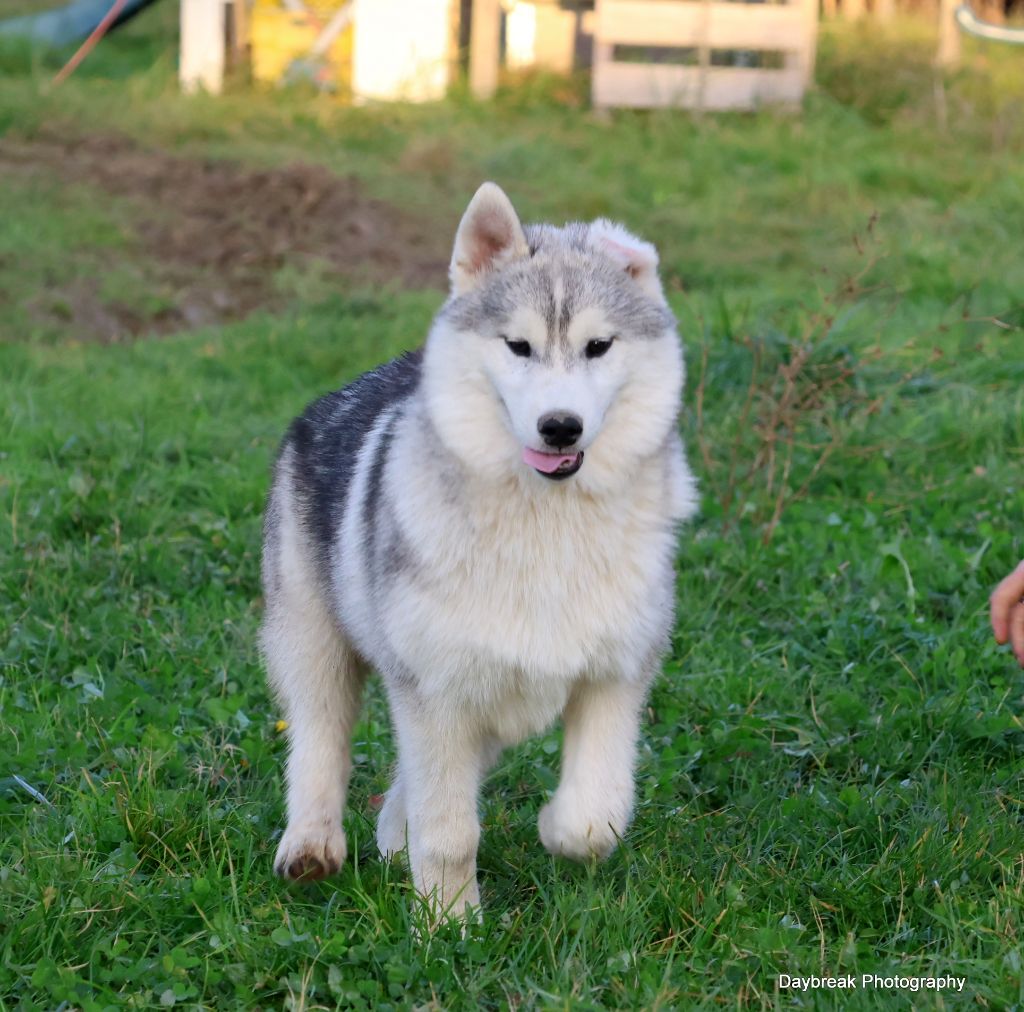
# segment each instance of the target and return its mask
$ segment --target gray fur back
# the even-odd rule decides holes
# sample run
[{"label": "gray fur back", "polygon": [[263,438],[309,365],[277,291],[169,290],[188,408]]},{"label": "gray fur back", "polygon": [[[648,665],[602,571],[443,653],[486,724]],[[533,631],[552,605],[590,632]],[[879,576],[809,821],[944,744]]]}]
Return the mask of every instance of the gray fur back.
[{"label": "gray fur back", "polygon": [[[301,523],[307,533],[319,575],[328,584],[332,544],[337,535],[347,503],[352,479],[361,447],[383,413],[406,401],[417,391],[421,377],[422,353],[420,349],[401,356],[361,376],[352,383],[313,402],[292,424],[282,444],[282,453],[289,451],[293,490]],[[390,433],[386,433],[379,444],[372,467],[365,505],[370,509],[378,491],[390,444]],[[393,430],[395,415],[389,428]]]}]

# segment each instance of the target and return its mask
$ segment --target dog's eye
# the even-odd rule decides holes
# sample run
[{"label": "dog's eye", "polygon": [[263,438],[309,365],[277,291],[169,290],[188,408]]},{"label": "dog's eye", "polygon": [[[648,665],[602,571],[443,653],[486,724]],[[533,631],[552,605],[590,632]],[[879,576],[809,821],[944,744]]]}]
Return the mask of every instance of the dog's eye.
[{"label": "dog's eye", "polygon": [[607,339],[594,339],[589,341],[585,348],[585,355],[587,359],[599,358],[606,354],[613,342],[614,338]]},{"label": "dog's eye", "polygon": [[504,338],[506,344],[510,351],[517,356],[527,358],[531,356],[531,347],[528,341],[524,340],[512,340]]}]

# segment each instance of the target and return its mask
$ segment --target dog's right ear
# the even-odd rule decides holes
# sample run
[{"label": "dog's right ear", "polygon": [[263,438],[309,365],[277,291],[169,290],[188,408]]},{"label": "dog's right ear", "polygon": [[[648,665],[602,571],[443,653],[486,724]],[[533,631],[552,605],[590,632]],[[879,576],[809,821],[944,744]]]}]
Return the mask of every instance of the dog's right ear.
[{"label": "dog's right ear", "polygon": [[528,256],[529,248],[522,226],[509,199],[494,182],[484,182],[470,202],[457,231],[449,273],[453,295],[460,295],[471,290],[479,284],[486,274],[516,259]]}]

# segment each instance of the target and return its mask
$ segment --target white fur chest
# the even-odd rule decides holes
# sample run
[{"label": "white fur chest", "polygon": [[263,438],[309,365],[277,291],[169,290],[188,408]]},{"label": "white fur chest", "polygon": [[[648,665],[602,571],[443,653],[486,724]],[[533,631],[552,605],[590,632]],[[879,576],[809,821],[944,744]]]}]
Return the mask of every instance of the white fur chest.
[{"label": "white fur chest", "polygon": [[462,488],[457,495],[420,471],[420,486],[405,486],[402,500],[396,499],[401,536],[413,547],[417,563],[399,575],[380,604],[377,620],[392,654],[415,675],[420,690],[489,715],[499,736],[513,741],[548,724],[563,707],[572,684],[581,677],[640,676],[667,632],[672,612],[675,535],[664,487],[664,465],[655,465],[652,475],[615,499],[596,500],[528,473],[500,488]]}]

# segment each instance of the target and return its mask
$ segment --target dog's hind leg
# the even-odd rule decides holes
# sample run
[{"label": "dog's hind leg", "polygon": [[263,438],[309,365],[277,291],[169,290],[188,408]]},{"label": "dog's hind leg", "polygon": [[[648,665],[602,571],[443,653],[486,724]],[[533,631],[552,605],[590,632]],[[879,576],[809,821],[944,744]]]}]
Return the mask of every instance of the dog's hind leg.
[{"label": "dog's hind leg", "polygon": [[264,550],[264,582],[266,613],[261,634],[261,644],[272,689],[283,707],[288,726],[289,753],[286,771],[287,799],[287,826],[278,847],[274,865],[276,873],[290,879],[319,879],[336,872],[347,855],[342,818],[351,766],[351,734],[359,712],[365,672],[329,608],[294,510],[287,471],[288,455],[283,455],[270,505]]},{"label": "dog's hind leg", "polygon": [[287,798],[287,827],[278,847],[274,865],[277,874],[290,879],[319,879],[336,872],[346,857],[346,843],[341,823],[351,766],[351,733],[359,711],[364,674],[358,660],[322,604],[310,598],[301,609],[276,605],[264,624],[263,643],[270,679],[288,722],[289,753],[286,770]]}]

